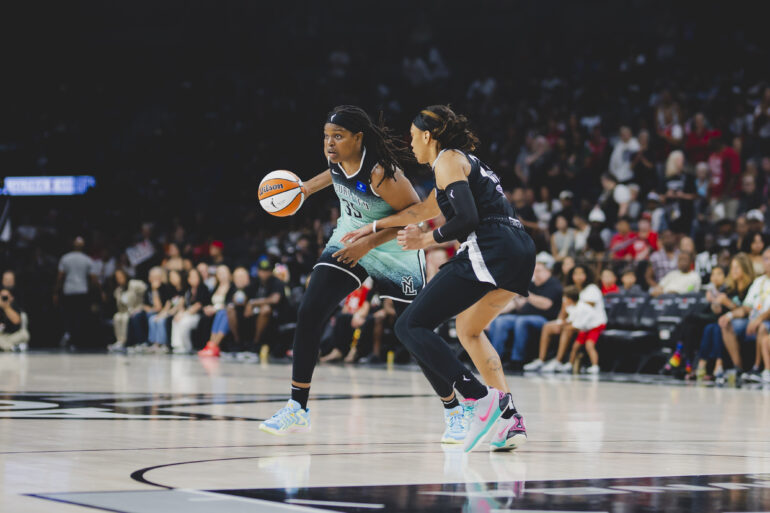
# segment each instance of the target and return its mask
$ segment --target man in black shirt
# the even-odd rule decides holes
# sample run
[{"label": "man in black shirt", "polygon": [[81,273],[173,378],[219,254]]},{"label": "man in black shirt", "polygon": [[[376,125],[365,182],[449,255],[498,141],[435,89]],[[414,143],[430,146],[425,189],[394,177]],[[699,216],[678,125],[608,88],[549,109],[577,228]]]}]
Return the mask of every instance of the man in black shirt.
[{"label": "man in black shirt", "polygon": [[24,348],[29,340],[29,334],[23,325],[21,317],[22,313],[15,301],[11,291],[4,287],[0,289],[0,350],[7,351],[19,350]]},{"label": "man in black shirt", "polygon": [[515,371],[521,371],[526,354],[526,346],[530,333],[535,332],[539,333],[545,323],[556,318],[561,308],[561,301],[563,289],[561,283],[551,275],[554,262],[553,256],[543,251],[536,256],[536,264],[532,282],[529,289],[529,294],[527,298],[516,296],[496,319],[489,325],[489,335],[490,341],[497,351],[502,354],[510,332],[514,335],[513,347],[511,353],[511,361],[508,367]]},{"label": "man in black shirt", "polygon": [[274,265],[266,255],[258,260],[257,269],[258,278],[255,284],[255,297],[249,301],[245,310],[247,316],[256,316],[256,326],[254,338],[254,345],[261,349],[260,354],[264,357],[269,349],[266,344],[261,344],[261,339],[267,328],[276,321],[286,300],[286,284],[273,274]]}]

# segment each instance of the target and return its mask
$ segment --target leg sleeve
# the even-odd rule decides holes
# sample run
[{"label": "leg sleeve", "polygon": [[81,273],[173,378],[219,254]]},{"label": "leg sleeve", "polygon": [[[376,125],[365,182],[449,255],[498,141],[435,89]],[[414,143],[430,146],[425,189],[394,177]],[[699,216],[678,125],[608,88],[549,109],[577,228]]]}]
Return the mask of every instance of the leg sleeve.
[{"label": "leg sleeve", "polygon": [[459,360],[445,341],[433,331],[440,324],[465,310],[494,288],[489,284],[466,279],[455,274],[452,266],[444,266],[418,295],[396,322],[395,330],[398,337],[418,361],[449,384],[456,386],[463,395],[468,397],[464,390],[478,390],[479,383],[472,374]]},{"label": "leg sleeve", "polygon": [[340,302],[349,294],[358,288],[359,284],[355,278],[339,269],[329,266],[318,266],[312,271],[309,284],[298,309],[297,322],[293,346],[293,363],[292,380],[299,383],[310,383],[318,355],[321,334],[325,325]]}]

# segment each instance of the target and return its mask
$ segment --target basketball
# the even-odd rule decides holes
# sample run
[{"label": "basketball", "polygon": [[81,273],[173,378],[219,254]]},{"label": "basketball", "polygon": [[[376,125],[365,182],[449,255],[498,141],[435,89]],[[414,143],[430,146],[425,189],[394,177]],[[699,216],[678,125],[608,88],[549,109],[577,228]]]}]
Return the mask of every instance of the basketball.
[{"label": "basketball", "polygon": [[290,171],[284,170],[277,170],[269,173],[263,178],[259,186],[258,193],[258,197],[261,205],[264,210],[274,216],[283,217],[293,215],[299,210],[305,199],[305,191],[300,178]]}]

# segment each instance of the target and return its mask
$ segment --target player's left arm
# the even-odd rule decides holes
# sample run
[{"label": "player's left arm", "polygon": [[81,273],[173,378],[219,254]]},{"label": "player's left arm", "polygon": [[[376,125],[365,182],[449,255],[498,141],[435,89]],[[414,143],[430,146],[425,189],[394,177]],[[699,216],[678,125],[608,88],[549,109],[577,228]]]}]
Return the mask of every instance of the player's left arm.
[{"label": "player's left arm", "polygon": [[453,217],[442,226],[430,232],[423,233],[416,225],[409,225],[399,232],[398,241],[403,249],[418,249],[427,247],[431,245],[457,239],[473,231],[479,222],[479,215],[467,177],[470,172],[470,164],[465,156],[456,152],[448,152],[445,156],[437,162],[435,172],[437,188],[445,191],[455,213]]}]

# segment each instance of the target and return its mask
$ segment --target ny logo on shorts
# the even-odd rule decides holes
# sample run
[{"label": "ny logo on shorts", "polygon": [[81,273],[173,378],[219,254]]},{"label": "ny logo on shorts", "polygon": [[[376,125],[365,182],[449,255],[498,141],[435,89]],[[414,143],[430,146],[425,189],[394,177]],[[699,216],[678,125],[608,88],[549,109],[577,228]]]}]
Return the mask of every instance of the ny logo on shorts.
[{"label": "ny logo on shorts", "polygon": [[412,276],[406,276],[402,278],[402,290],[405,295],[416,295],[417,291],[415,290]]}]

